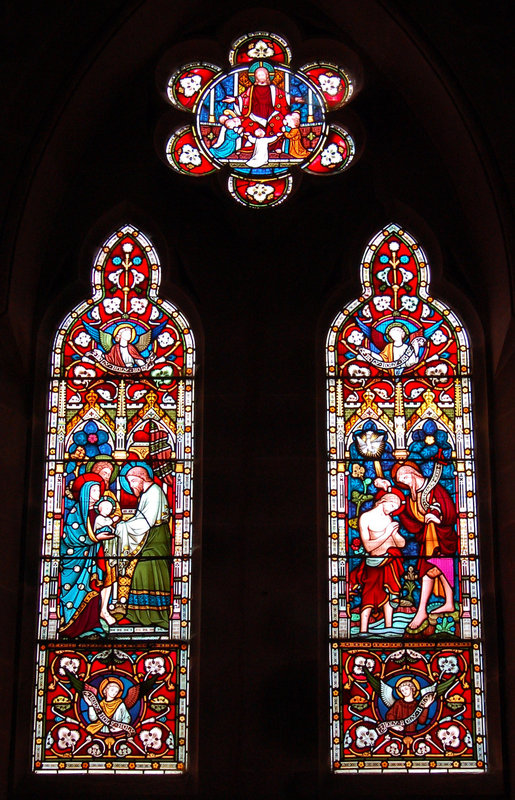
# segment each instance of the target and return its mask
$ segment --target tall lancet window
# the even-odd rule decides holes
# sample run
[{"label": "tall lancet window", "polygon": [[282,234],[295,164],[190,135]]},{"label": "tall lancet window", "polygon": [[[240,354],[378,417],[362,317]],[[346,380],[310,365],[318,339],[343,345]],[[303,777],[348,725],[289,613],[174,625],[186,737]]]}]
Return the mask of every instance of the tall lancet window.
[{"label": "tall lancet window", "polygon": [[332,762],[334,772],[483,772],[486,768],[484,678],[478,554],[478,541],[469,337],[455,312],[431,295],[429,266],[424,252],[411,235],[392,223],[371,239],[361,265],[362,294],[336,316],[327,338],[330,658]]},{"label": "tall lancet window", "polygon": [[44,522],[41,544],[41,579],[34,738],[34,769],[40,773],[180,773],[188,768],[188,706],[192,531],[193,435],[195,343],[187,320],[173,304],[159,297],[160,267],[156,252],[145,234],[126,224],[102,245],[92,267],[92,297],[76,307],[59,326],[51,355],[46,462]]}]

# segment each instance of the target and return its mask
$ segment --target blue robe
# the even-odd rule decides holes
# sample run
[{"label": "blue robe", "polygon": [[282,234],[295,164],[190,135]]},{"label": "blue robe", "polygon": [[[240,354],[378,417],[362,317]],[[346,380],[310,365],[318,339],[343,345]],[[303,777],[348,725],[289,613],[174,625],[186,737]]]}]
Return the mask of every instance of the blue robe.
[{"label": "blue robe", "polygon": [[[66,633],[66,629],[75,622],[78,617],[85,612],[88,605],[93,601],[98,604],[100,585],[104,574],[98,564],[99,542],[95,540],[91,524],[88,518],[89,510],[90,491],[94,483],[85,483],[81,489],[78,502],[74,504],[68,513],[64,527],[64,535],[60,543],[61,566],[60,609],[60,630]],[[101,629],[99,615],[93,606],[88,614],[84,615],[84,631],[89,630]],[[76,631],[74,635],[81,635]]]},{"label": "blue robe", "polygon": [[223,141],[219,146],[210,148],[210,152],[217,158],[225,158],[233,154],[237,148],[237,141],[240,137],[240,133],[233,129],[226,129],[225,137]]}]

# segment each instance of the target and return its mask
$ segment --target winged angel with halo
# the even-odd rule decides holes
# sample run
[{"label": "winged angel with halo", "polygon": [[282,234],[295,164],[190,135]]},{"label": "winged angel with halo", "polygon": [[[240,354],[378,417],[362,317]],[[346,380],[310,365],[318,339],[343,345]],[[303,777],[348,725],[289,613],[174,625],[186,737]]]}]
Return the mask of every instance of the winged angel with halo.
[{"label": "winged angel with halo", "polygon": [[90,722],[87,726],[87,730],[90,735],[120,733],[124,732],[129,738],[135,737],[136,731],[131,724],[131,717],[129,710],[143,697],[149,694],[157,680],[159,676],[155,675],[128,689],[124,698],[124,684],[117,676],[107,676],[100,684],[98,689],[75,676],[69,670],[65,671],[72,685],[87,705],[87,714]]},{"label": "winged angel with halo", "polygon": [[125,374],[135,374],[152,367],[157,359],[152,345],[167,325],[166,319],[158,325],[152,328],[146,328],[142,323],[138,323],[139,332],[135,326],[129,322],[123,321],[113,327],[112,322],[102,328],[97,328],[83,320],[84,328],[98,346],[91,351],[86,358],[92,359],[108,371]]},{"label": "winged angel with halo", "polygon": [[373,689],[379,694],[382,701],[387,706],[386,721],[381,722],[377,728],[379,734],[385,733],[389,728],[405,734],[414,734],[418,724],[424,724],[427,720],[430,707],[435,700],[449,690],[456,681],[455,676],[440,683],[435,682],[428,686],[422,688],[417,678],[407,675],[401,676],[393,687],[373,674],[365,666],[365,673]]},{"label": "winged angel with halo", "polygon": [[422,359],[426,346],[426,340],[435,333],[442,321],[438,321],[426,330],[411,332],[402,321],[392,321],[386,328],[384,333],[368,325],[356,316],[355,320],[358,326],[370,342],[370,348],[358,347],[358,353],[363,359],[377,368],[392,370],[396,377],[400,376],[405,369],[415,366]]}]

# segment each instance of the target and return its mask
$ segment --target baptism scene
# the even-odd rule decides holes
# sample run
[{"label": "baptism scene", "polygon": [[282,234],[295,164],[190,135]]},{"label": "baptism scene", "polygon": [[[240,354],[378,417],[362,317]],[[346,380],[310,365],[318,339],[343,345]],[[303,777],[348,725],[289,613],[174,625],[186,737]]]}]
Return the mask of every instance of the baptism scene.
[{"label": "baptism scene", "polygon": [[390,225],[377,235],[367,249],[362,266],[363,296],[345,308],[335,321],[328,340],[329,470],[331,489],[330,520],[330,561],[334,584],[331,626],[342,637],[401,639],[478,639],[480,625],[478,596],[477,539],[468,345],[465,330],[452,311],[429,295],[429,275],[426,257],[418,244],[396,225]]},{"label": "baptism scene", "polygon": [[394,222],[375,235],[367,247],[361,265],[362,295],[336,315],[327,342],[330,614],[333,757],[333,769],[338,772],[367,770],[424,771],[430,769],[484,772],[486,761],[483,671],[478,564],[478,542],[469,344],[464,326],[452,310],[429,294],[429,267],[421,246]]}]

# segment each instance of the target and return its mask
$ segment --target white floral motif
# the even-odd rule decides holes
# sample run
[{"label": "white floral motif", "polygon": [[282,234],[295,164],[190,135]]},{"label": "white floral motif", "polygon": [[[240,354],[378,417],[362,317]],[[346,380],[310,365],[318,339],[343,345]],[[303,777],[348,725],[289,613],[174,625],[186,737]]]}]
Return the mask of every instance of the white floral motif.
[{"label": "white floral motif", "polygon": [[361,749],[367,749],[372,748],[378,737],[377,732],[373,729],[368,728],[363,725],[361,725],[356,728],[356,746]]},{"label": "white floral motif", "polygon": [[413,277],[413,273],[410,271],[402,267],[398,267],[401,274],[403,282],[409,282]]},{"label": "white floral motif", "polygon": [[352,383],[364,383],[364,380],[370,376],[371,370],[367,366],[363,366],[355,364],[350,364],[348,370],[350,379]]},{"label": "white floral motif", "polygon": [[364,339],[364,335],[361,331],[353,330],[346,339],[351,344],[357,345],[357,346],[361,345]]},{"label": "white floral motif", "polygon": [[135,313],[140,314],[144,313],[148,304],[148,300],[145,298],[131,298],[130,304],[131,310]]},{"label": "white floral motif", "polygon": [[174,339],[169,332],[165,331],[157,337],[158,342],[161,347],[166,347],[174,343]]},{"label": "white floral motif", "polygon": [[416,651],[406,648],[408,649],[402,649],[394,651],[388,658],[388,660],[403,661],[407,655],[413,660],[417,660],[419,656]]},{"label": "white floral motif", "polygon": [[365,675],[364,669],[365,667],[370,671],[372,671],[374,667],[374,660],[370,658],[366,658],[365,656],[357,656],[354,661],[353,670],[353,674],[358,675]]},{"label": "white floral motif", "polygon": [[446,673],[457,674],[459,671],[458,661],[455,655],[449,655],[447,656],[443,656],[438,659],[438,667],[441,673]]},{"label": "white floral motif", "polygon": [[190,144],[186,143],[182,147],[180,151],[179,158],[179,163],[186,166],[191,168],[197,166],[201,166],[202,160],[198,149]]},{"label": "white floral motif", "polygon": [[405,309],[410,312],[414,312],[417,308],[419,302],[418,298],[414,297],[409,297],[404,295],[401,299],[401,306]]},{"label": "white floral motif", "polygon": [[155,726],[148,730],[141,731],[140,738],[144,745],[145,751],[150,750],[159,750],[162,745],[162,732],[160,728]]},{"label": "white floral motif", "polygon": [[373,302],[375,307],[377,311],[384,311],[391,307],[391,296],[379,296],[373,298]]},{"label": "white floral motif", "polygon": [[431,749],[426,742],[422,741],[419,741],[416,746],[415,749],[416,754],[420,756],[423,756],[430,752]]},{"label": "white floral motif", "polygon": [[73,752],[80,737],[79,731],[71,730],[67,726],[63,726],[58,729],[57,734],[58,738],[57,745],[60,750],[71,750]]},{"label": "white floral motif", "polygon": [[390,755],[395,756],[399,755],[401,751],[398,742],[392,741],[385,749]]},{"label": "white floral motif", "polygon": [[180,78],[179,82],[181,86],[186,97],[191,97],[199,91],[201,87],[202,80],[200,75],[192,75]]},{"label": "white floral motif", "polygon": [[107,314],[112,314],[120,311],[121,307],[121,302],[120,298],[105,298],[102,303]]},{"label": "white floral motif", "polygon": [[89,383],[90,379],[95,377],[96,373],[94,369],[86,367],[80,364],[74,366],[72,371],[73,375],[72,383],[79,386],[82,385],[86,385]]},{"label": "white floral motif", "polygon": [[165,663],[163,657],[157,656],[153,658],[149,658],[145,659],[144,666],[147,674],[154,675],[161,675],[165,673]]},{"label": "white floral motif", "polygon": [[444,363],[439,363],[441,364],[427,366],[426,370],[426,374],[428,377],[441,378],[445,378],[448,372],[448,366]]},{"label": "white floral motif", "polygon": [[111,273],[108,277],[111,283],[112,283],[120,288],[120,276],[125,271],[121,268]]},{"label": "white floral motif", "polygon": [[442,344],[447,341],[448,338],[444,332],[440,329],[438,329],[430,337],[433,342],[437,345]]},{"label": "white floral motif", "polygon": [[91,337],[85,331],[81,331],[80,333],[75,336],[74,340],[75,344],[81,347],[85,347],[91,342]]},{"label": "white floral motif", "polygon": [[337,95],[341,88],[341,80],[338,76],[334,76],[329,74],[320,74],[318,77],[318,81],[320,85],[323,92],[329,96],[333,96]]},{"label": "white floral motif", "polygon": [[387,267],[382,270],[378,271],[377,274],[378,279],[382,281],[383,282],[388,283],[388,276],[390,271],[390,267]]},{"label": "white floral motif", "polygon": [[77,675],[79,669],[80,663],[79,658],[72,658],[67,656],[63,656],[59,662],[59,674],[63,676],[67,674],[65,670],[75,675]]},{"label": "white floral motif", "polygon": [[437,735],[445,749],[455,749],[459,747],[460,743],[460,729],[455,725],[450,725],[448,728],[444,729],[443,728],[438,731]]},{"label": "white floral motif", "polygon": [[134,282],[134,286],[136,286],[143,282],[145,279],[145,275],[137,270],[133,268],[132,267],[131,272]]},{"label": "white floral motif", "polygon": [[274,55],[274,51],[264,40],[260,40],[255,43],[256,44],[248,49],[248,55],[252,58],[258,58],[256,59],[266,58]]},{"label": "white floral motif", "polygon": [[335,142],[333,142],[326,147],[322,152],[320,159],[323,166],[328,167],[333,167],[342,162],[343,160],[340,150]]},{"label": "white floral motif", "polygon": [[93,755],[91,756],[97,757],[101,756],[103,751],[102,750],[99,744],[95,743],[93,743],[87,750],[88,754]]},{"label": "white floral motif", "polygon": [[274,192],[273,188],[268,185],[259,183],[255,183],[250,185],[246,190],[246,194],[252,199],[256,202],[261,203],[265,202]]},{"label": "white floral motif", "polygon": [[121,743],[117,750],[117,755],[123,757],[127,756],[128,755],[132,753],[131,748],[125,743]]}]

